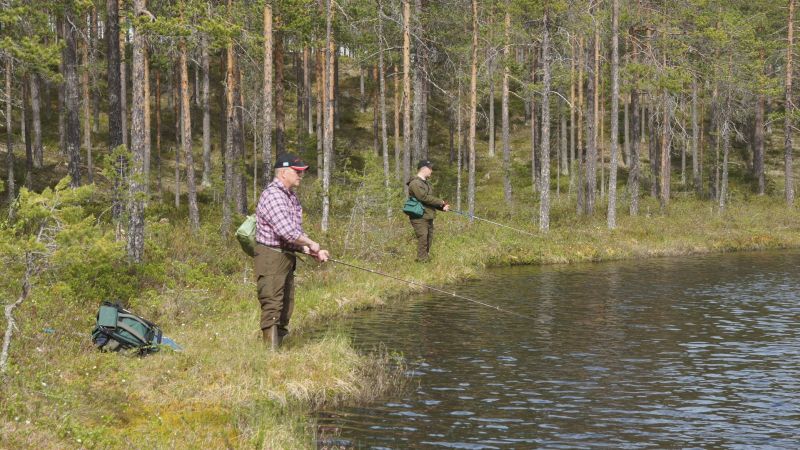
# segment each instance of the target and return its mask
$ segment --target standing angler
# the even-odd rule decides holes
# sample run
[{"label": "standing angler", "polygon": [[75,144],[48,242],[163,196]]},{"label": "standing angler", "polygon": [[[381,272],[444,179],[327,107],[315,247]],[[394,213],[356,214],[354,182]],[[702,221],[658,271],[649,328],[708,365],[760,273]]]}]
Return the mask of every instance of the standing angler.
[{"label": "standing angler", "polygon": [[421,202],[424,208],[424,212],[421,218],[409,218],[417,239],[417,262],[425,262],[429,261],[429,254],[432,243],[434,230],[433,221],[435,217],[435,210],[438,209],[445,211],[449,211],[449,206],[447,202],[434,196],[431,185],[429,184],[428,179],[432,173],[432,163],[428,160],[422,160],[417,164],[418,170],[417,175],[408,182],[409,194]]},{"label": "standing angler", "polygon": [[296,250],[310,255],[321,262],[327,261],[329,257],[328,251],[321,248],[319,243],[315,242],[304,233],[302,226],[302,207],[294,191],[300,184],[308,165],[293,154],[282,154],[277,157],[274,179],[261,194],[256,211],[256,245],[254,259],[258,296],[261,307],[261,317],[260,324],[264,341],[274,350],[280,346],[282,340],[288,333],[288,324],[294,307],[294,272],[296,265]]}]

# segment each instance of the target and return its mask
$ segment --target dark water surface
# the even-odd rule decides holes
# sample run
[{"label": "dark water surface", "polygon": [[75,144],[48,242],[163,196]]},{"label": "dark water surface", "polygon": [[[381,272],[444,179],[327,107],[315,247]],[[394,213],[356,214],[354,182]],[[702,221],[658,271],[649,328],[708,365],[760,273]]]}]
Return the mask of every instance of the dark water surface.
[{"label": "dark water surface", "polygon": [[800,251],[734,254],[546,267],[523,267],[492,270],[481,280],[445,287],[466,296],[532,316],[533,320],[522,319],[439,294],[419,296],[401,305],[362,313],[346,323],[357,347],[368,353],[381,344],[406,356],[410,387],[406,392],[363,407],[321,412],[318,416],[322,442],[361,448],[570,448],[581,447],[630,448],[658,447],[800,448]]}]

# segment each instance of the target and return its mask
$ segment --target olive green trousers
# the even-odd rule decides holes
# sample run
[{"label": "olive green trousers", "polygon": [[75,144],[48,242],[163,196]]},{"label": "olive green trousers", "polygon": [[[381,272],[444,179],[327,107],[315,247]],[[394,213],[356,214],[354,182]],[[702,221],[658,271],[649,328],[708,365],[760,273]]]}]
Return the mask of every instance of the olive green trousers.
[{"label": "olive green trousers", "polygon": [[433,219],[419,219],[409,219],[414,230],[415,236],[417,240],[417,254],[416,261],[427,261],[429,257],[429,253],[432,245],[434,230]]},{"label": "olive green trousers", "polygon": [[261,308],[260,326],[262,330],[266,329],[277,324],[280,336],[288,335],[288,326],[294,307],[294,272],[296,265],[296,256],[291,253],[286,253],[257,243],[254,259],[258,298]]}]

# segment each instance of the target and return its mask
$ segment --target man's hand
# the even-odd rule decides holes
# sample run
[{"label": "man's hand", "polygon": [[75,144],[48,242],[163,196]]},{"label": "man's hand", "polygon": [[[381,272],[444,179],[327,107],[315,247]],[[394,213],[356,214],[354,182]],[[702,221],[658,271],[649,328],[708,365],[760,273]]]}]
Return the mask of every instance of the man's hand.
[{"label": "man's hand", "polygon": [[303,245],[302,248],[302,253],[307,254],[311,254],[311,252],[309,246],[305,245]]},{"label": "man's hand", "polygon": [[321,262],[325,262],[330,258],[329,253],[327,250],[321,249],[317,252],[312,254],[317,261]]},{"label": "man's hand", "polygon": [[311,242],[308,246],[309,249],[311,254],[316,254],[320,252],[321,250],[319,243],[312,241]]},{"label": "man's hand", "polygon": [[444,203],[444,205],[442,209],[446,212],[450,210],[450,205],[448,203]]}]

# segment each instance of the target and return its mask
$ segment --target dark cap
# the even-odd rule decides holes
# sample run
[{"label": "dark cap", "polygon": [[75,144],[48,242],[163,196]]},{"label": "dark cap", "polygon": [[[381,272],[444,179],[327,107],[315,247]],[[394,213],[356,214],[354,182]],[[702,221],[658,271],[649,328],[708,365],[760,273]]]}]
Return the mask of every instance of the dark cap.
[{"label": "dark cap", "polygon": [[289,153],[284,153],[277,156],[275,168],[290,168],[301,171],[306,170],[309,166],[304,162],[297,156],[293,154]]},{"label": "dark cap", "polygon": [[417,166],[418,170],[422,168],[423,167],[427,167],[431,169],[434,167],[432,167],[432,163],[430,160],[424,159],[420,161],[419,162]]}]

